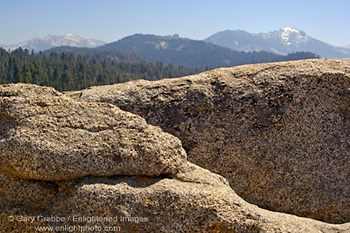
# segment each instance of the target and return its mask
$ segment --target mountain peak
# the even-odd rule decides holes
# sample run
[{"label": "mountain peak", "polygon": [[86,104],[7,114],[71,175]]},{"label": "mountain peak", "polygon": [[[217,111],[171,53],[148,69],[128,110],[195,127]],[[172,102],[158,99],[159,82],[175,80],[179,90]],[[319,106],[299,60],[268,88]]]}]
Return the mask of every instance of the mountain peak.
[{"label": "mountain peak", "polygon": [[77,34],[73,33],[68,33],[62,36],[52,35],[48,35],[45,37],[36,37],[30,40],[17,44],[5,46],[2,46],[6,49],[14,50],[15,49],[19,47],[21,47],[24,49],[33,50],[37,52],[39,51],[43,51],[54,47],[64,46],[81,47],[85,47],[92,48],[100,46],[106,44],[105,42],[98,40],[86,39]]},{"label": "mountain peak", "polygon": [[282,31],[292,33],[290,32],[300,33],[301,31],[295,28],[291,27],[287,27],[279,29],[282,30]]},{"label": "mountain peak", "polygon": [[76,36],[80,37],[78,34],[74,33],[68,33],[66,34],[65,35],[65,36],[70,37],[78,37]]},{"label": "mountain peak", "polygon": [[68,33],[63,36],[66,38],[83,38],[81,36],[75,33]]},{"label": "mountain peak", "polygon": [[63,38],[67,40],[75,41],[76,42],[80,42],[84,40],[87,40],[85,39],[79,35],[74,33],[68,33],[64,35]]},{"label": "mountain peak", "polygon": [[290,45],[294,43],[299,43],[300,41],[305,39],[306,34],[299,30],[295,28],[289,27],[285,27],[287,28],[283,28],[279,31],[281,39],[286,42],[287,45]]},{"label": "mountain peak", "polygon": [[341,48],[333,46],[308,36],[305,32],[293,27],[285,27],[278,30],[265,33],[257,33],[259,34],[245,32],[236,30],[232,31],[228,30],[216,33],[204,40],[205,41],[221,46],[235,50],[242,51],[266,51],[285,55],[289,53],[305,51],[315,53],[325,58],[346,58],[350,57],[350,47],[346,46]]}]

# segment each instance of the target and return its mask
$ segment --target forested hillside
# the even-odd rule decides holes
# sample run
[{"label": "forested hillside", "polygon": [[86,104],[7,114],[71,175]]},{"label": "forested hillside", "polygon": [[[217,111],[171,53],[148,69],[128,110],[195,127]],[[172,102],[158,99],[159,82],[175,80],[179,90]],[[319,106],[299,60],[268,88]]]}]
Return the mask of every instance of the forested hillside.
[{"label": "forested hillside", "polygon": [[51,86],[60,91],[80,90],[92,86],[114,84],[137,79],[156,80],[167,78],[179,77],[218,67],[226,67],[247,64],[317,58],[316,54],[305,52],[292,53],[285,56],[266,52],[240,52],[201,41],[196,41],[175,36],[162,37],[151,35],[142,35],[138,34],[94,49],[69,47],[67,46],[54,48],[44,52],[36,53],[20,48],[11,52],[1,49],[0,54],[0,84],[11,83],[31,83],[43,86]]},{"label": "forested hillside", "polygon": [[42,53],[48,55],[49,55],[53,52],[54,53],[61,53],[65,52],[68,53],[72,53],[77,56],[79,55],[83,55],[87,57],[88,58],[95,58],[99,60],[103,58],[106,58],[113,59],[120,62],[143,63],[149,63],[150,61],[151,60],[137,55],[113,49],[109,50],[99,51],[93,48],[72,47],[70,46],[61,46],[59,47],[55,47],[51,49],[43,51]]},{"label": "forested hillside", "polygon": [[42,53],[36,54],[20,48],[10,53],[1,48],[0,51],[0,84],[13,83],[31,83],[46,86],[51,86],[60,91],[67,91],[84,89],[90,86],[111,84],[129,81],[136,79],[157,80],[165,78],[179,77],[199,72],[202,70],[191,68],[187,68],[182,66],[178,67],[171,65],[165,65],[161,62],[154,63],[144,62],[147,60],[140,58],[134,62],[124,62],[127,61],[133,61],[134,58],[130,55],[124,54],[124,58],[111,53],[109,57],[108,52],[96,52],[92,54],[78,55],[66,52],[58,53],[52,52],[48,55]]},{"label": "forested hillside", "polygon": [[161,61],[167,64],[181,65],[189,67],[197,67],[205,69],[211,69],[221,67],[229,67],[246,64],[273,62],[295,60],[318,58],[316,54],[308,52],[299,52],[286,55],[281,55],[270,52],[263,51],[257,52],[250,52],[236,51],[209,43],[207,42],[182,38],[177,35],[171,36],[163,36],[136,34],[124,38],[118,41],[114,42],[95,48],[97,50],[104,51],[113,50],[117,50],[138,55],[142,57],[148,58],[154,61]]}]

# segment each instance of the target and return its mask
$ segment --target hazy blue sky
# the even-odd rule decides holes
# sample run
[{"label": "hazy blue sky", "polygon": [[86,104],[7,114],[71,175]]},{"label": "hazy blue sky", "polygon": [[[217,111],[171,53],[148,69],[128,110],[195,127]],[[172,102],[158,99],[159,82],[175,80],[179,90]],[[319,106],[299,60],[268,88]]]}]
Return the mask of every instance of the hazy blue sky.
[{"label": "hazy blue sky", "polygon": [[60,35],[72,32],[87,38],[99,39],[109,42],[115,41],[129,35],[137,33],[164,35],[178,34],[182,37],[186,37],[194,39],[204,39],[217,32],[228,29],[232,30],[237,29],[243,30],[253,33],[273,31],[285,27],[294,27],[304,31],[309,35],[315,38],[331,44],[340,46],[350,44],[350,0],[292,0],[288,1],[280,0],[244,0],[240,1],[228,0],[0,0],[0,44],[12,44],[22,42],[37,36]]}]

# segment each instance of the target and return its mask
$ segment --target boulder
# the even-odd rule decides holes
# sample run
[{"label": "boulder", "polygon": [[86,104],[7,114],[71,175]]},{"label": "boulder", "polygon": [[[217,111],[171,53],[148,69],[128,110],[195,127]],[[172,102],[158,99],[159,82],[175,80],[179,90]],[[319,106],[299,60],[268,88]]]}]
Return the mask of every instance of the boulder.
[{"label": "boulder", "polygon": [[[226,179],[186,160],[186,154],[178,139],[162,131],[157,127],[148,125],[141,118],[109,104],[77,102],[52,89],[33,85],[0,85],[1,109],[0,127],[1,132],[0,201],[0,232],[7,232],[241,232],[350,232],[350,223],[336,225],[290,215],[264,210],[243,200],[231,188]],[[111,147],[116,144],[120,147]]]},{"label": "boulder", "polygon": [[246,200],[266,209],[299,215],[332,223],[350,222],[350,104],[350,59],[338,60],[317,59],[311,60],[259,64],[217,69],[199,74],[175,79],[168,79],[152,82],[141,80],[115,85],[95,87],[76,92],[66,93],[72,98],[82,101],[109,103],[145,118],[149,124],[159,126],[165,131],[179,138],[182,142],[188,156],[188,160],[200,166],[225,177],[237,194]]},{"label": "boulder", "polygon": [[0,122],[0,168],[13,175],[22,178],[48,181],[65,180],[87,176],[140,175],[148,176],[169,175],[178,173],[178,166],[186,161],[186,154],[179,139],[163,131],[158,127],[148,125],[143,118],[121,110],[117,107],[106,103],[84,103],[75,101],[50,88],[31,85],[18,84],[0,86],[0,101],[1,105]]}]

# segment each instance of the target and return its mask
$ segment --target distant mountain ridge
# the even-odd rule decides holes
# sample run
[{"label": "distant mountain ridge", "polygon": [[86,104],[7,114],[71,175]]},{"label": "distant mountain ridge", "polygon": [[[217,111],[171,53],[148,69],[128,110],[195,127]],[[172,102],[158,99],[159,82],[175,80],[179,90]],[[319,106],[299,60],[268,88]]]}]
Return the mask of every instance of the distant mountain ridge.
[{"label": "distant mountain ridge", "polygon": [[[340,47],[334,46],[311,37],[301,30],[291,27],[287,27],[275,31],[264,33],[251,33],[240,30],[227,30],[216,33],[200,42],[206,42],[237,51],[250,52],[256,52],[265,51],[283,55],[301,51],[314,53],[319,55],[324,58],[346,58],[350,57],[350,44]],[[103,46],[111,47],[104,41],[93,39],[86,39],[74,33],[69,33],[62,36],[49,35],[45,37],[36,37],[30,40],[21,43],[10,45],[0,45],[3,48],[7,50],[14,50],[19,47],[37,52],[46,50],[57,47],[66,46],[74,47],[95,48]],[[182,47],[186,44],[194,45],[193,40],[181,38],[176,34],[171,36],[165,36],[160,40],[156,41],[151,39],[146,47],[138,48],[139,45],[134,48],[125,48],[119,49],[127,52],[131,52],[141,56],[153,46],[158,52],[173,51],[175,50],[184,52],[188,48]],[[134,40],[136,35],[141,36],[141,34],[135,34],[109,44],[120,44],[111,46],[118,47],[123,43],[127,44],[127,39],[133,38]],[[182,44],[177,47],[171,47],[176,45],[175,40],[187,40],[187,42]],[[172,40],[170,48],[167,40]],[[196,40],[198,45],[200,41]],[[225,59],[226,62],[231,59]],[[163,41],[160,45],[159,41]],[[154,35],[146,35],[149,36],[156,36]]]},{"label": "distant mountain ridge", "polygon": [[106,42],[100,40],[92,39],[86,39],[74,33],[69,33],[62,36],[53,35],[49,35],[45,37],[36,37],[30,40],[21,43],[10,45],[1,45],[4,49],[9,50],[7,49],[14,50],[20,47],[24,49],[33,50],[36,52],[42,51],[50,49],[54,47],[66,46],[77,47],[81,47],[94,48],[106,44]]},{"label": "distant mountain ridge", "polygon": [[233,66],[245,64],[292,60],[315,58],[316,54],[307,53],[303,53],[285,56],[263,51],[249,53],[241,51],[237,51],[200,40],[193,40],[186,38],[180,38],[177,34],[170,36],[163,36],[139,34],[136,34],[122,39],[96,48],[96,50],[104,51],[111,50],[118,50],[130,53],[156,61],[161,61],[165,63],[181,66],[204,68],[212,68]]},{"label": "distant mountain ridge", "polygon": [[292,27],[287,27],[276,31],[265,33],[254,34],[239,30],[228,30],[216,33],[204,40],[204,41],[239,51],[266,51],[284,55],[292,52],[305,51],[315,53],[325,58],[346,58],[350,57],[350,48],[333,46],[309,36],[304,32]]},{"label": "distant mountain ridge", "polygon": [[[317,58],[317,54],[301,52],[285,55],[273,53],[275,51],[270,51],[266,52],[261,49],[257,52],[234,51],[231,49],[201,40],[194,40],[187,38],[182,38],[178,35],[163,36],[140,34],[135,34],[111,43],[107,44],[103,42],[97,43],[96,40],[87,40],[76,34],[71,33],[63,36],[48,36],[45,38],[38,37],[23,43],[12,47],[12,49],[19,45],[23,49],[33,50],[36,52],[42,51],[47,54],[53,52],[62,52],[73,53],[76,55],[83,54],[89,56],[100,56],[115,60],[127,62],[156,62],[160,61],[166,64],[172,64],[176,66],[180,66],[203,69],[205,70],[220,67],[229,67],[238,65],[260,63],[294,60]],[[249,42],[249,33],[242,32],[248,36],[242,41]],[[103,44],[100,46],[96,45]]]}]

